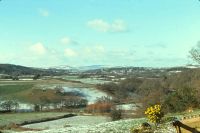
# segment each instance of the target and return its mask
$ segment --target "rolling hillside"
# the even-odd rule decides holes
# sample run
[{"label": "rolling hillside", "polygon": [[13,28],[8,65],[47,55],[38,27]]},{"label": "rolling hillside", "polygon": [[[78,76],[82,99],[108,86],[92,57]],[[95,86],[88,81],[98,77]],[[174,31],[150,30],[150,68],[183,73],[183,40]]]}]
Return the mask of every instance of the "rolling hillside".
[{"label": "rolling hillside", "polygon": [[62,74],[67,72],[66,70],[62,70],[48,69],[37,68],[29,67],[22,66],[18,65],[8,64],[0,64],[0,74],[16,75],[32,75],[36,74],[49,75],[59,75],[61,72]]}]

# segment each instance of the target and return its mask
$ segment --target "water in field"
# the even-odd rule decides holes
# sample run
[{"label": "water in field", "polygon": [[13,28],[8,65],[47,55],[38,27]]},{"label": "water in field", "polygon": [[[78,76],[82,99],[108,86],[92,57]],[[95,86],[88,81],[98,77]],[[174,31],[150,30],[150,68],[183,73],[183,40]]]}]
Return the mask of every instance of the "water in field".
[{"label": "water in field", "polygon": [[90,88],[74,88],[64,87],[62,88],[66,91],[64,92],[72,92],[80,94],[82,96],[87,99],[89,104],[90,104],[94,103],[98,98],[109,96],[107,94],[103,92],[96,89]]},{"label": "water in field", "polygon": [[90,84],[101,84],[109,82],[110,81],[103,80],[103,79],[89,78],[79,78],[76,76],[66,76],[62,78],[64,79],[74,81],[79,81],[83,83]]}]

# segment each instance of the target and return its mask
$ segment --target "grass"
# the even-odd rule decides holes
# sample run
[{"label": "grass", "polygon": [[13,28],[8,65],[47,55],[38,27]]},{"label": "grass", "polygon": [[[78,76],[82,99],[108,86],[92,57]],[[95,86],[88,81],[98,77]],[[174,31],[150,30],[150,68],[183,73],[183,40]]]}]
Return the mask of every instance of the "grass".
[{"label": "grass", "polygon": [[31,84],[25,84],[21,85],[6,85],[0,86],[0,96],[3,96],[10,95],[24,91],[32,88],[34,86]]},{"label": "grass", "polygon": [[66,115],[68,113],[60,112],[32,112],[30,113],[18,113],[4,114],[0,114],[0,126],[4,126],[10,124],[10,123],[14,123],[18,124],[22,122],[32,120],[36,120],[45,118],[49,118],[53,117]]},{"label": "grass", "polygon": [[[100,132],[104,133],[111,132],[119,132],[128,133],[131,127],[138,127],[141,123],[146,121],[146,119],[142,118],[138,118],[140,119],[123,120],[121,121],[109,122],[103,123],[91,126],[90,123],[87,127],[87,125],[79,125],[73,126],[72,121],[71,121],[68,123],[67,121],[57,120],[56,122],[61,123],[56,126],[55,122],[47,122],[49,123],[45,125],[41,125],[43,129],[43,127],[48,127],[49,130],[47,130],[41,131],[41,133],[45,132],[47,133],[54,132],[58,132],[58,131],[62,133],[67,132],[81,132],[79,131],[87,132],[91,131],[92,132]],[[9,120],[13,122],[17,122],[26,120],[35,119],[41,118],[41,115],[44,119],[45,115],[47,117],[51,117],[56,115],[52,113],[27,113],[23,114],[19,113],[20,114],[11,114],[1,115],[3,116],[2,118],[0,114],[0,123],[4,122],[5,123],[10,123],[6,120]],[[171,126],[167,125],[166,124],[166,128],[163,124],[162,129],[159,129],[158,132],[161,133],[175,133],[175,128]],[[39,127],[40,125],[41,124],[36,124],[36,127]],[[198,123],[190,123],[192,124],[196,124],[197,127]],[[63,126],[67,124],[68,125],[66,128]],[[76,122],[73,124],[77,124],[77,120],[73,122]],[[72,120],[74,118],[69,118],[69,120]],[[78,121],[82,122],[85,120],[80,120]],[[181,113],[183,116],[183,114],[186,115],[186,113]],[[51,130],[51,123],[52,125],[53,126]],[[188,132],[184,132],[182,133],[186,133]],[[192,112],[195,113],[197,112]],[[176,114],[179,115],[181,114]],[[30,127],[33,128],[35,127]]]},{"label": "grass", "polygon": [[174,116],[178,118],[178,119],[189,116],[198,115],[200,114],[200,109],[194,109],[196,110],[192,110],[194,111],[189,113],[188,111],[174,113],[170,113],[165,116],[167,116],[171,117],[169,116]]},{"label": "grass", "polygon": [[[52,80],[45,80],[27,81],[0,81],[0,100],[5,99],[17,100],[17,101],[26,103],[30,103],[37,102],[37,99],[44,96],[44,95],[51,99],[51,97],[56,97],[52,94],[54,94],[54,93],[50,93],[50,90],[44,94],[45,93],[41,93],[42,89],[40,92],[39,90],[43,88],[54,87],[52,86],[60,85],[74,87],[82,87],[89,86],[81,83],[74,83],[65,81],[61,81],[54,79],[50,79]],[[34,96],[33,93],[36,93]],[[51,94],[51,96],[49,95]]]},{"label": "grass", "polygon": [[19,83],[18,84],[4,85],[1,84],[0,87],[0,98],[4,100],[5,99],[17,100],[22,102],[23,101],[27,101],[26,94],[26,93],[31,91],[34,85],[29,83],[22,83],[24,84]]}]

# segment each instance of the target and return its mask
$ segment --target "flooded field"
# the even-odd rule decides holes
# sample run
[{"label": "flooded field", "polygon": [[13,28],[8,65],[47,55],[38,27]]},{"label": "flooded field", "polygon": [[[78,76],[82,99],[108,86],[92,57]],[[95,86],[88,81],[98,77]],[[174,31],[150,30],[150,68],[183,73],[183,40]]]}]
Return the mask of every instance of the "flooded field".
[{"label": "flooded field", "polygon": [[64,76],[63,79],[74,81],[79,81],[83,83],[90,84],[101,84],[110,82],[111,81],[102,80],[104,79],[90,78],[80,78],[77,76]]},{"label": "flooded field", "polygon": [[71,92],[78,93],[88,100],[88,103],[90,104],[94,103],[98,98],[109,96],[107,94],[103,92],[93,88],[75,88],[63,87],[66,93],[67,92]]}]

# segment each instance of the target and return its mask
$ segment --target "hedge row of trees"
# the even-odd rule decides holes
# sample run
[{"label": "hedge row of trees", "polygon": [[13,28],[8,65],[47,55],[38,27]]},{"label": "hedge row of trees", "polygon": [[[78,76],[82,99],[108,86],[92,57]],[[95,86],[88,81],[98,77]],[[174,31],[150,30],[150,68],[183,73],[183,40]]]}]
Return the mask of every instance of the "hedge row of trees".
[{"label": "hedge row of trees", "polygon": [[0,103],[0,107],[2,110],[2,112],[10,112],[14,110],[15,112],[19,107],[19,103],[17,101],[11,100],[4,100],[4,101]]},{"label": "hedge row of trees", "polygon": [[[76,93],[65,93],[62,87],[57,87],[54,89],[34,89],[30,92],[27,95],[28,98],[24,99],[24,101],[22,102],[29,103],[30,103],[30,110],[40,111],[54,109],[69,109],[82,108],[87,106],[88,102],[85,98],[80,95]],[[5,98],[1,98],[0,103],[0,111],[2,110],[6,112],[14,111],[19,109],[19,102],[18,102],[15,100],[9,100]]]},{"label": "hedge row of trees", "polygon": [[168,76],[164,76],[161,78],[150,79],[140,78],[130,78],[120,82],[121,83],[111,83],[100,85],[98,85],[98,89],[100,89],[104,91],[106,91],[115,97],[115,102],[122,102],[127,99],[130,101],[139,102],[143,104],[144,109],[147,107],[158,103],[163,105],[166,112],[174,112],[183,111],[189,108],[196,108],[200,107],[200,101],[199,97],[200,93],[200,69],[190,69],[192,70],[187,70],[181,73],[176,74]]}]

